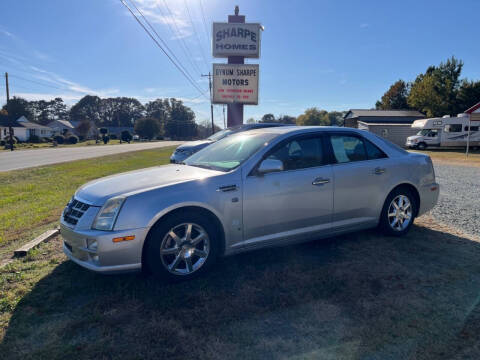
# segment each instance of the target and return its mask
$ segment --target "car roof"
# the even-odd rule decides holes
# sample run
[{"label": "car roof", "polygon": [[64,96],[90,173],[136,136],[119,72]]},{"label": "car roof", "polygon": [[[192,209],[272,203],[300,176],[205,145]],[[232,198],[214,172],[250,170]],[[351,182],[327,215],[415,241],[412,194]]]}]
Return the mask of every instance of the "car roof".
[{"label": "car roof", "polygon": [[303,133],[323,131],[342,131],[358,133],[362,133],[364,131],[353,128],[349,128],[333,126],[287,126],[283,127],[274,127],[255,129],[250,130],[249,133],[253,134],[260,133],[286,134],[289,133]]}]

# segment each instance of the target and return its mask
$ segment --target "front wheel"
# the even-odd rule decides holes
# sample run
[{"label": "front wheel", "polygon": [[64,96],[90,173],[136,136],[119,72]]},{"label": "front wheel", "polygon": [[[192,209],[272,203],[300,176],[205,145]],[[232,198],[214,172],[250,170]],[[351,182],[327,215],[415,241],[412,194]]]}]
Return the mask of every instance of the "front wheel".
[{"label": "front wheel", "polygon": [[148,269],[156,276],[169,281],[186,280],[194,277],[200,274],[208,268],[215,260],[218,254],[219,244],[218,233],[208,217],[191,211],[173,214],[157,225],[151,232],[147,240],[145,258]]},{"label": "front wheel", "polygon": [[422,142],[418,144],[417,148],[420,150],[425,150],[427,147],[426,143]]},{"label": "front wheel", "polygon": [[394,190],[390,193],[385,201],[382,211],[379,224],[384,233],[395,236],[403,236],[409,231],[413,223],[416,212],[416,204],[415,199],[411,191],[406,188],[399,188]]}]

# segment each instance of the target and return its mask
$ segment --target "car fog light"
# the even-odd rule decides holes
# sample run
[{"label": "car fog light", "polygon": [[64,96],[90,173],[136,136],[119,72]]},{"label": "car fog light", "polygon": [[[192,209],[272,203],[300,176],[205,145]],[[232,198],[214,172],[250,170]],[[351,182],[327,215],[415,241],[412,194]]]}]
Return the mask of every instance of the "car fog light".
[{"label": "car fog light", "polygon": [[96,240],[94,239],[87,239],[87,247],[88,249],[93,251],[97,251],[98,247],[98,244]]},{"label": "car fog light", "polygon": [[98,262],[99,260],[99,256],[97,255],[95,255],[91,257],[93,261]]}]

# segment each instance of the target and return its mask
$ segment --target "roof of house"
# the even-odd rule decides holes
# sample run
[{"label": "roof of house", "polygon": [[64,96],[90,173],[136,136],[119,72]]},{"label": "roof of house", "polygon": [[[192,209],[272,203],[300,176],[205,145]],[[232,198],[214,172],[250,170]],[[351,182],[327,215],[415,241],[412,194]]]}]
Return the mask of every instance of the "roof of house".
[{"label": "roof of house", "polygon": [[5,126],[5,127],[9,126],[14,127],[21,127],[33,129],[46,129],[51,130],[51,128],[46,126],[31,122],[23,116],[18,119],[14,121],[13,120],[9,120],[8,117],[0,117],[0,126]]},{"label": "roof of house", "polygon": [[71,129],[74,129],[75,127],[75,125],[71,122],[67,120],[55,120],[48,124],[50,127],[51,125],[52,127],[55,122],[62,124],[62,125]]},{"label": "roof of house", "polygon": [[478,102],[478,103],[474,105],[465,111],[463,112],[469,114],[470,114],[474,112],[475,111],[480,108],[480,102]]},{"label": "roof of house", "polygon": [[387,110],[365,109],[351,109],[345,114],[344,118],[346,118],[350,113],[352,118],[361,117],[413,117],[424,118],[425,115],[415,110]]}]

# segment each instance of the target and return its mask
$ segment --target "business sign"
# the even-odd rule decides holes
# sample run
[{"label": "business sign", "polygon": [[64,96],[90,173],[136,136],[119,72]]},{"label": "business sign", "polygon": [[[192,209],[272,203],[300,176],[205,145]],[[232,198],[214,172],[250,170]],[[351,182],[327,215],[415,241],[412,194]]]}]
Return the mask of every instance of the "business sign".
[{"label": "business sign", "polygon": [[252,58],[259,58],[260,54],[260,31],[261,25],[258,23],[224,23],[214,22],[213,27],[212,52],[214,57],[242,56]]},{"label": "business sign", "polygon": [[215,104],[221,104],[238,103],[256,105],[258,104],[259,64],[213,64],[213,97],[212,102]]}]

